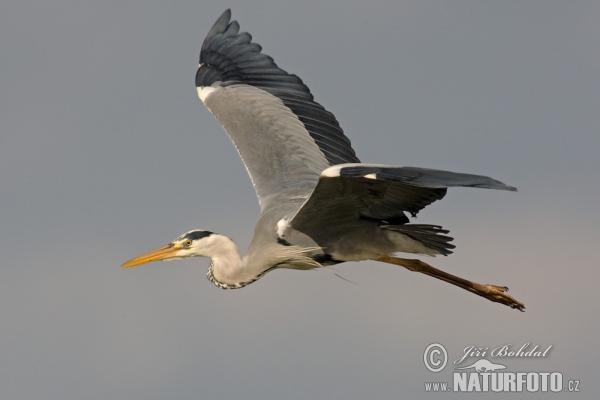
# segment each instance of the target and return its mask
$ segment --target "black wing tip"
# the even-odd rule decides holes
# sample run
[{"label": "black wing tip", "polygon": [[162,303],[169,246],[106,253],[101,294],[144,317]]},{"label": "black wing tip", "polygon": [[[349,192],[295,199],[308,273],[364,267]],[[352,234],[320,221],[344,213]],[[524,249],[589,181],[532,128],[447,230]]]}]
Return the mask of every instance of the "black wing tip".
[{"label": "black wing tip", "polygon": [[232,14],[231,9],[227,8],[220,16],[217,20],[213,26],[213,28],[219,26],[228,26],[231,20]]},{"label": "black wing tip", "polygon": [[489,178],[489,179],[494,182],[491,184],[487,183],[483,184],[479,184],[473,185],[473,187],[478,188],[492,189],[499,190],[504,190],[509,191],[516,192],[519,190],[515,187],[513,187],[505,184],[499,181]]},{"label": "black wing tip", "polygon": [[207,39],[210,38],[219,33],[223,33],[226,30],[230,23],[232,14],[230,7],[223,12],[215,22],[209,31],[207,35]]},{"label": "black wing tip", "polygon": [[[374,175],[373,179],[382,180],[391,179],[409,185],[420,186],[430,188],[446,188],[459,186],[466,187],[489,189],[502,190],[517,192],[518,188],[507,185],[502,182],[487,176],[458,173],[448,171],[414,167],[401,167],[384,165],[354,164],[340,167],[339,174],[343,176],[354,177],[366,177],[369,175]],[[437,173],[442,175],[433,179],[426,174]]]}]

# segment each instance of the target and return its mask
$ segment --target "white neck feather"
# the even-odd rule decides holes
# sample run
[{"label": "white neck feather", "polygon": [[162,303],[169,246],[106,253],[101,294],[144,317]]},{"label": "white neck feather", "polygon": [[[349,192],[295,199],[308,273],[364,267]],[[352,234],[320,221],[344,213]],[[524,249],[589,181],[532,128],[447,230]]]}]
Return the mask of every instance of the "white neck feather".
[{"label": "white neck feather", "polygon": [[[269,253],[269,248],[263,248],[258,257],[250,257],[250,253],[242,259],[238,249],[232,240],[222,235],[214,233],[202,241],[202,245],[196,255],[208,257],[212,259],[207,275],[209,280],[222,289],[234,289],[243,287],[257,280],[275,268],[309,269],[321,267],[321,265],[310,257],[310,253],[321,251],[321,248],[303,248],[295,246],[284,246],[273,244],[273,248],[277,250],[273,252],[274,256],[269,258],[264,255]],[[249,265],[248,260],[252,258],[253,260]]]},{"label": "white neck feather", "polygon": [[230,238],[217,234],[212,234],[203,241],[202,251],[201,255],[211,258],[214,277],[217,281],[229,284],[234,284],[238,282],[242,274],[243,266],[242,260],[238,248]]}]

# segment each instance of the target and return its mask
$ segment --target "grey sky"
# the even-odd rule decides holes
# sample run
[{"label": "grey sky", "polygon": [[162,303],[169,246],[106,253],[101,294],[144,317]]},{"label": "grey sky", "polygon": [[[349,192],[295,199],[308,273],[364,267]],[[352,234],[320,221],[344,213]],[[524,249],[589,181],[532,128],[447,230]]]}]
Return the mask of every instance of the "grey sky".
[{"label": "grey sky", "polygon": [[[450,370],[435,375],[423,367],[423,350],[432,342],[444,343],[454,361],[466,346],[553,345],[549,358],[534,360],[503,360],[514,371],[561,371],[566,379],[580,379],[583,392],[569,398],[598,398],[598,320],[600,157],[600,3],[595,1],[457,1],[451,2],[397,1],[352,2],[290,1],[73,2],[3,1],[0,7],[0,322],[0,399],[227,399],[236,398],[285,399],[330,398],[359,399],[432,398],[423,389],[424,382],[450,380]],[[487,175],[519,188],[518,193],[465,189],[450,190],[446,198],[421,212],[417,221],[444,225],[456,239],[456,254],[427,260],[437,267],[479,282],[506,285],[527,307],[525,314],[486,301],[447,284],[388,265],[367,262],[342,265],[335,269],[356,286],[325,272],[277,271],[240,291],[219,291],[205,279],[208,259],[158,263],[123,271],[120,264],[193,228],[204,228],[230,236],[242,250],[248,246],[259,208],[241,160],[221,127],[197,98],[194,81],[200,44],[211,25],[226,7],[282,69],[300,75],[320,103],[336,115],[362,161],[445,169]],[[518,394],[510,398],[546,398],[541,394]]]}]

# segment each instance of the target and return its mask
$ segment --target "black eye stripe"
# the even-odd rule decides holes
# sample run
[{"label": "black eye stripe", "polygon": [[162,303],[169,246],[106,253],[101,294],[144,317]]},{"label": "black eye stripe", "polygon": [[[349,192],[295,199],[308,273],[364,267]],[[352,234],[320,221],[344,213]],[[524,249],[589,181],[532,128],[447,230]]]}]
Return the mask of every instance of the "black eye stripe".
[{"label": "black eye stripe", "polygon": [[193,231],[186,234],[183,239],[189,239],[193,241],[201,239],[205,237],[207,237],[213,234],[213,232],[207,231]]}]

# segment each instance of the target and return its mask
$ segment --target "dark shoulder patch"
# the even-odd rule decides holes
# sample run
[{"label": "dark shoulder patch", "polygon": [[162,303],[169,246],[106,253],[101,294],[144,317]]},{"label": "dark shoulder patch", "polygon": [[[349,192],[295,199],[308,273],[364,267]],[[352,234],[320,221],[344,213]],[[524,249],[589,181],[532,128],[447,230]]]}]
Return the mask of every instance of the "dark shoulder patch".
[{"label": "dark shoulder patch", "polygon": [[284,246],[291,246],[291,243],[290,243],[286,240],[282,238],[278,237],[277,240],[278,243]]}]

